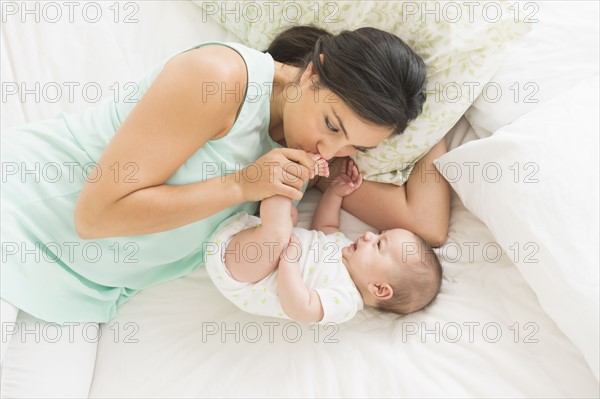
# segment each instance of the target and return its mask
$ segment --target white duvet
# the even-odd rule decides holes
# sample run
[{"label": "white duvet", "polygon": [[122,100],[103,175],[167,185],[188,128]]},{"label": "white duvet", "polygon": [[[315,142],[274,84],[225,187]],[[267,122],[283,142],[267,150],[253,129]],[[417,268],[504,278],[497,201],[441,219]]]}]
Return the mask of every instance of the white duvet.
[{"label": "white duvet", "polygon": [[[541,308],[536,297],[508,256],[503,253],[484,224],[464,207],[454,192],[448,244],[438,251],[445,272],[440,297],[428,310],[404,317],[367,310],[338,328],[312,327],[279,319],[261,318],[243,313],[219,294],[203,268],[186,277],[143,291],[123,307],[115,320],[103,326],[91,392],[91,397],[264,397],[334,396],[429,397],[599,397],[599,386],[582,355]],[[106,20],[94,25],[84,23],[38,24],[2,24],[2,82],[96,82],[108,92],[115,81],[121,85],[134,80],[161,59],[202,41],[236,39],[203,15],[198,7],[186,2],[139,2],[138,24],[119,24]],[[22,103],[15,94],[2,99],[2,128],[46,117],[62,111],[76,111],[91,105],[75,92],[74,102],[64,96],[54,103],[47,101]],[[464,118],[447,138],[451,149],[477,137]],[[300,226],[307,227],[320,193],[311,189],[300,204]],[[353,239],[368,227],[344,211],[341,229]]]}]

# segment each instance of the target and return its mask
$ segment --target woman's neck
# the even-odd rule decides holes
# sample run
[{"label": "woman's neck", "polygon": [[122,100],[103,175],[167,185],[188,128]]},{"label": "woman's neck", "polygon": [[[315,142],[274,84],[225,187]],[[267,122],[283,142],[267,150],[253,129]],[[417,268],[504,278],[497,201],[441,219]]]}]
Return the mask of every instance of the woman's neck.
[{"label": "woman's neck", "polygon": [[269,133],[273,141],[277,142],[280,144],[285,143],[285,139],[283,121],[283,114],[285,103],[283,96],[283,89],[288,84],[293,81],[299,69],[292,66],[283,64],[275,61],[274,70],[274,74],[272,94],[270,104],[270,116]]}]

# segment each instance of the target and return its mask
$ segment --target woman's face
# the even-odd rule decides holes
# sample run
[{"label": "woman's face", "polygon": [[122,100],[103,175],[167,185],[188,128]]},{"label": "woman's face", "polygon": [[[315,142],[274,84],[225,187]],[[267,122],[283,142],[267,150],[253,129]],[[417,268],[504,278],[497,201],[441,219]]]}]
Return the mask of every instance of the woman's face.
[{"label": "woman's face", "polygon": [[289,86],[283,90],[284,98],[283,119],[284,133],[287,147],[299,149],[309,152],[319,154],[327,160],[337,157],[343,157],[352,155],[359,151],[374,147],[392,134],[392,129],[367,124],[358,118],[354,113],[339,97],[329,90],[323,89],[317,90],[311,89],[311,84],[319,78],[315,73],[311,62],[301,77],[299,84]]}]

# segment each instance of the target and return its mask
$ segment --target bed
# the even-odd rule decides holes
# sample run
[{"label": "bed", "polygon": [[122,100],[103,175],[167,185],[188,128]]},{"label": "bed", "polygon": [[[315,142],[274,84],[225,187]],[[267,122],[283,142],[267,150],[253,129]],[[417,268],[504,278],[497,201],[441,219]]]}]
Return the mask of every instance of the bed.
[{"label": "bed", "polygon": [[[580,276],[568,286],[585,289],[586,298],[553,289],[538,280],[540,271],[522,264],[506,246],[507,228],[501,219],[515,216],[514,225],[520,225],[528,214],[503,214],[477,182],[452,181],[451,221],[447,244],[436,250],[445,272],[442,289],[434,304],[424,311],[403,317],[367,310],[342,326],[312,326],[244,314],[219,294],[202,266],[190,275],[143,291],[122,307],[116,319],[102,326],[90,397],[414,397],[599,397],[597,346],[589,343],[598,340],[598,287],[597,133],[585,137],[597,146],[584,148],[597,182],[570,186],[574,196],[586,196],[586,200],[567,210],[572,226],[557,238],[566,243],[577,240],[581,245],[570,248],[585,253],[586,268],[577,269],[579,262],[570,266]],[[3,3],[2,46],[2,128],[50,117],[62,111],[76,112],[94,104],[94,90],[100,88],[103,95],[125,94],[128,86],[161,60],[201,41],[238,41],[237,37],[191,1],[155,1],[102,4],[105,15],[96,24],[86,21],[75,7],[73,23],[64,15],[55,23],[44,18],[38,23],[30,16],[19,22],[19,2]],[[592,105],[598,94],[598,6],[594,1],[564,4],[537,2],[540,12],[539,35],[567,36],[579,42],[579,52],[566,55],[558,70],[527,70],[510,56],[497,72],[498,79],[524,74],[541,87],[537,102],[475,103],[445,137],[450,150],[438,168],[474,159],[470,150],[481,153],[484,140],[517,136],[523,119],[555,99],[568,97],[571,89],[582,81],[591,97],[586,112],[598,120],[598,108]],[[534,33],[515,51],[543,61],[550,38],[543,40]],[[321,192],[311,188],[299,204],[299,226],[308,227]],[[593,314],[582,324],[577,324],[577,315],[557,307],[549,298],[554,294],[575,298],[583,316]],[[371,227],[343,211],[341,229],[352,239]],[[21,82],[31,87],[39,81],[41,100],[21,96]],[[499,200],[512,200],[507,190],[489,193]],[[52,8],[42,1],[39,12],[54,16]],[[584,238],[569,235],[579,227],[585,222]],[[549,231],[565,213],[557,209],[557,221],[547,221]],[[79,82],[70,96],[66,82]],[[537,187],[553,185],[544,179]],[[498,131],[505,128],[513,129],[501,136]],[[570,162],[572,155],[563,155],[563,161]],[[576,324],[576,331],[568,327],[571,321]],[[596,21],[583,21],[593,14]]]}]

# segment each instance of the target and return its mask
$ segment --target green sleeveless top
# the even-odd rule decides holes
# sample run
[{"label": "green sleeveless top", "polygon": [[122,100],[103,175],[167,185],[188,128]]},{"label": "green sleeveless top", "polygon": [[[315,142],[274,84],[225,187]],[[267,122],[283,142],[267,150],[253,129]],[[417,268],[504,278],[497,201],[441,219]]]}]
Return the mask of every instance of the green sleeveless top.
[{"label": "green sleeveless top", "polygon": [[[186,275],[203,263],[205,241],[222,220],[240,211],[255,214],[258,202],[251,202],[232,207],[199,221],[174,229],[154,234],[89,240],[80,239],[76,233],[73,218],[75,205],[86,178],[93,179],[86,174],[100,157],[116,131],[136,104],[128,95],[118,99],[109,97],[79,114],[62,113],[53,118],[9,129],[2,136],[2,157],[4,162],[22,166],[30,171],[37,167],[41,180],[30,174],[8,179],[2,184],[3,214],[2,233],[3,247],[1,285],[1,298],[38,318],[59,323],[74,321],[107,322],[116,316],[118,307],[142,289]],[[274,73],[274,61],[270,55],[236,43],[205,42],[192,48],[208,45],[225,45],[237,51],[244,59],[247,69],[248,84],[245,98],[232,129],[225,137],[209,141],[189,158],[167,181],[168,186],[189,184],[237,171],[279,145],[270,138],[268,130],[270,119],[270,99]],[[147,76],[137,83],[137,99],[142,96],[168,60],[153,68]],[[128,173],[123,164],[119,171]]]}]

